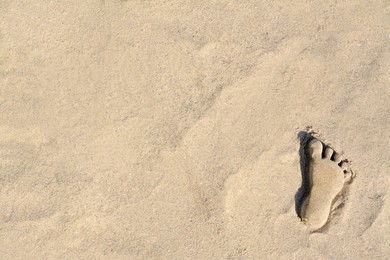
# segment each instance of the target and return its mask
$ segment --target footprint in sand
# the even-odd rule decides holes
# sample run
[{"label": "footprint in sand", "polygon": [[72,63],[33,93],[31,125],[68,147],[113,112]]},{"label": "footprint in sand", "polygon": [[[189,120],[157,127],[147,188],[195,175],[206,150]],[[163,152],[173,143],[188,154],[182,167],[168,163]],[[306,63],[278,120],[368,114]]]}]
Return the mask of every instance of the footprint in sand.
[{"label": "footprint in sand", "polygon": [[329,147],[324,146],[322,142],[314,138],[309,143],[306,148],[308,153],[307,170],[308,187],[309,193],[303,202],[300,214],[301,217],[308,227],[310,231],[316,231],[323,227],[327,222],[334,203],[345,186],[352,178],[352,173],[347,162],[341,160],[341,156],[335,152]]}]

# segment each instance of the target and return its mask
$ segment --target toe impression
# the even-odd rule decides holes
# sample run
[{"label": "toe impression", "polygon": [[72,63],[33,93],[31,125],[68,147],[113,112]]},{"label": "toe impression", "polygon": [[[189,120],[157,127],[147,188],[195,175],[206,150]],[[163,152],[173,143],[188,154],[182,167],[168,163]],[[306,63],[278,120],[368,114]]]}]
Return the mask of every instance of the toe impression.
[{"label": "toe impression", "polygon": [[344,161],[344,163],[343,161],[340,165],[341,169],[345,170],[348,169],[348,163]]},{"label": "toe impression", "polygon": [[341,162],[342,158],[340,154],[336,153],[334,153],[333,157],[333,161],[337,163],[338,164]]},{"label": "toe impression", "polygon": [[328,146],[325,150],[324,154],[325,158],[326,158],[330,159],[332,156],[334,151],[330,148]]},{"label": "toe impression", "polygon": [[309,144],[309,151],[312,158],[321,159],[322,157],[322,153],[323,147],[322,143],[318,140],[317,139],[313,139]]}]

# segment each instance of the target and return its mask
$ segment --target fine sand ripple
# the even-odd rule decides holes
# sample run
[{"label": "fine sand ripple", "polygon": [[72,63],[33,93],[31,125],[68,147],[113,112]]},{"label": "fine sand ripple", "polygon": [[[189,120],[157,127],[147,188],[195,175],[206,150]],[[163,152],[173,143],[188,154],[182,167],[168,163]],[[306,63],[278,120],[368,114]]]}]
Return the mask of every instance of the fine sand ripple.
[{"label": "fine sand ripple", "polygon": [[[0,259],[348,259],[389,259],[390,253],[390,147],[387,141],[390,137],[390,1],[177,1],[108,0],[90,1],[17,1],[3,0],[0,6]],[[337,153],[353,161],[353,172],[359,172],[352,185],[347,185],[348,176]]]}]

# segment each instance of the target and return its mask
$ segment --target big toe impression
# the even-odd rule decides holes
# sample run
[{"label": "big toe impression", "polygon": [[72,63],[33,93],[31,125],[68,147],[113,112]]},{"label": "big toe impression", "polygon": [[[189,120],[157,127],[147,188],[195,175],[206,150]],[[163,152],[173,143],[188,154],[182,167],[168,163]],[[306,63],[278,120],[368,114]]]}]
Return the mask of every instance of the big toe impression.
[{"label": "big toe impression", "polygon": [[321,142],[317,139],[314,139],[310,141],[309,146],[308,144],[310,154],[312,158],[321,159],[322,157],[323,146]]}]

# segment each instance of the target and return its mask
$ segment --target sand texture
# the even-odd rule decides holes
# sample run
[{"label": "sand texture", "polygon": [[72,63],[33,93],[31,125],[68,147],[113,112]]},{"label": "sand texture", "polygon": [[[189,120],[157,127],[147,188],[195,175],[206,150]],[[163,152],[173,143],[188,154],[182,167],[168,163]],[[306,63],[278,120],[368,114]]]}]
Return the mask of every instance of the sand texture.
[{"label": "sand texture", "polygon": [[[304,173],[305,177],[308,181],[308,185],[301,185],[307,189],[307,194],[303,194],[299,197],[302,202],[296,205],[301,208],[297,213],[301,219],[305,222],[311,232],[318,231],[326,225],[329,221],[333,211],[345,201],[346,194],[344,191],[348,188],[347,185],[352,183],[354,178],[352,170],[349,169],[347,161],[343,161],[340,155],[331,148],[323,145],[322,142],[313,138],[306,148],[310,149],[308,159],[310,160],[304,163],[307,165],[308,171]],[[335,203],[339,201],[340,199],[340,203]]]},{"label": "sand texture", "polygon": [[[54,1],[0,0],[0,259],[324,259],[390,259],[390,0],[298,1],[149,1],[118,0]],[[302,182],[300,150],[300,133],[311,130],[318,139],[349,160],[356,176],[330,213],[328,224],[314,232],[297,216],[297,198]]]}]

